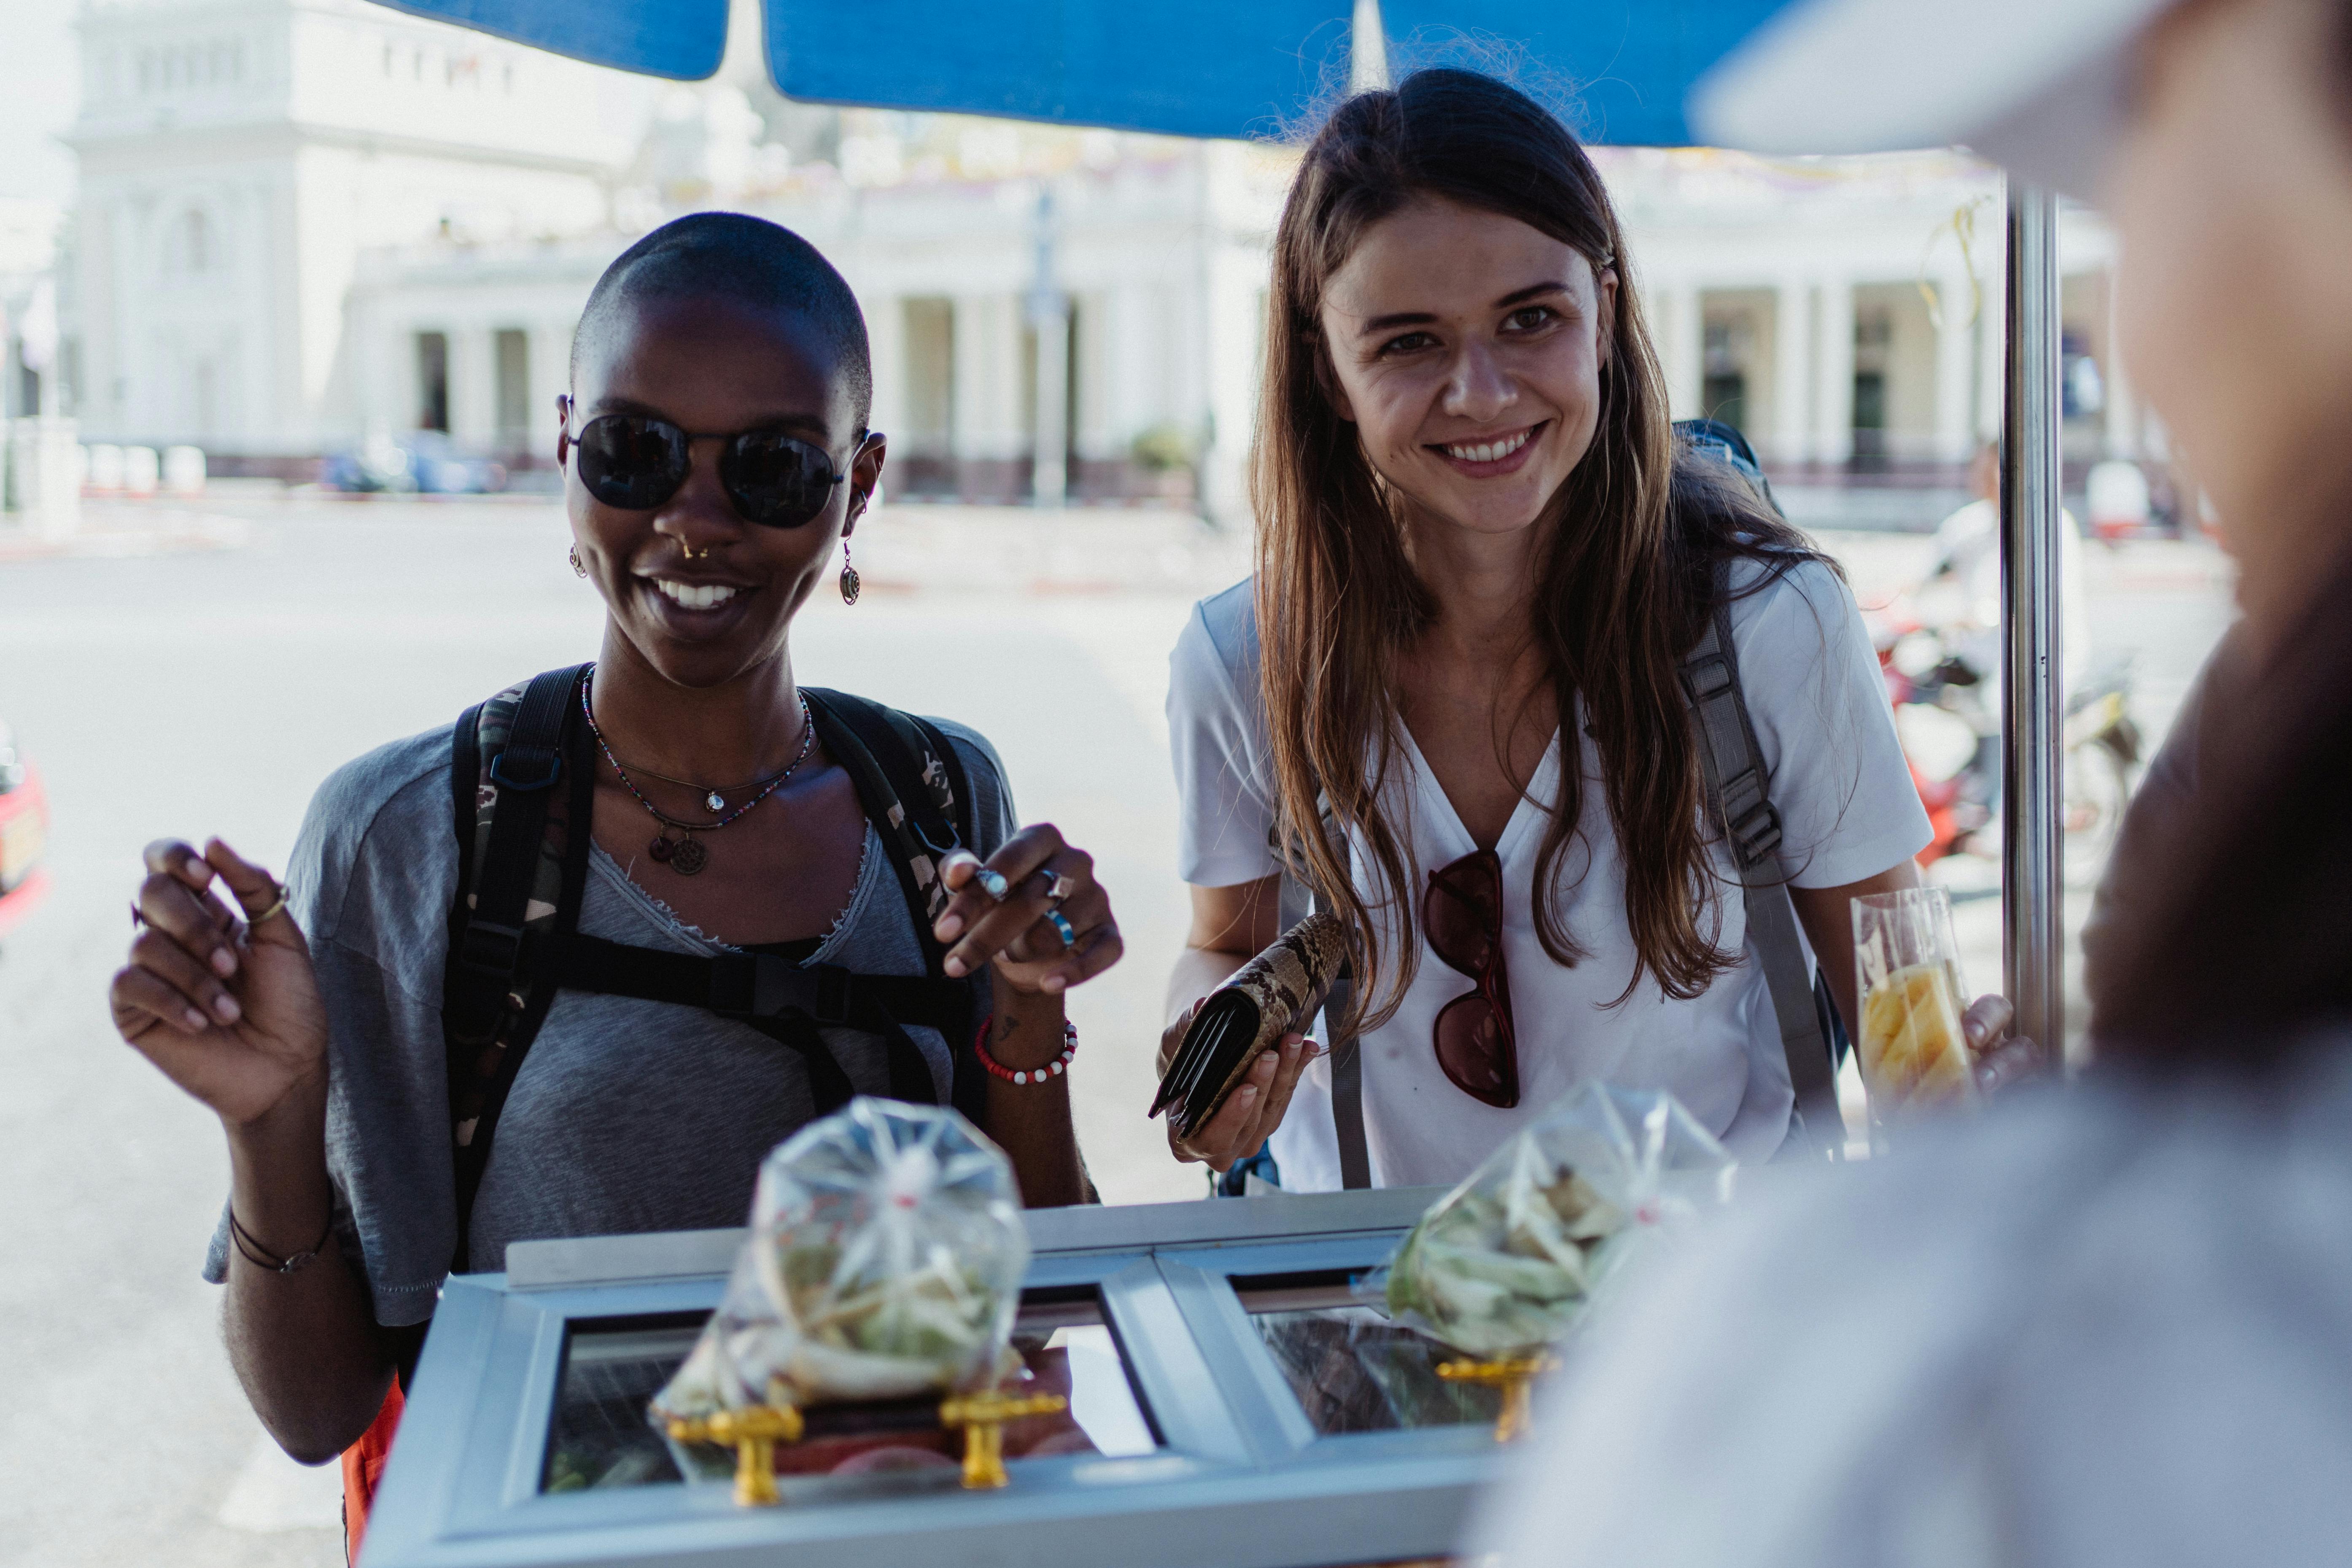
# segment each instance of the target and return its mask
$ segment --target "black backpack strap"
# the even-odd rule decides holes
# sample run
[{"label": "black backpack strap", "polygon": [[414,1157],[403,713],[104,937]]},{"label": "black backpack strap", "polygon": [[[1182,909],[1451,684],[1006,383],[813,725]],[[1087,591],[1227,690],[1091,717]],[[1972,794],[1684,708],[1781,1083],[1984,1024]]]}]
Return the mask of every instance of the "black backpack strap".
[{"label": "black backpack strap", "polygon": [[929,1066],[904,1030],[907,1024],[933,1027],[950,1039],[969,1014],[970,994],[965,983],[940,978],[862,974],[831,964],[799,965],[772,954],[749,952],[700,955],[631,946],[574,932],[551,932],[530,939],[525,963],[534,982],[548,986],[694,1006],[750,1026],[794,1050],[806,1064],[814,1110],[823,1116],[848,1103],[855,1088],[817,1032],[819,1026],[846,1027],[881,1036],[887,1043],[890,1098],[935,1104],[938,1097]]},{"label": "black backpack strap", "polygon": [[[935,726],[859,698],[810,691],[821,739],[850,774],[866,816],[880,829],[904,889],[926,959],[927,977],[863,976],[834,965],[801,967],[767,954],[694,955],[629,947],[577,932],[592,836],[567,827],[592,820],[594,769],[585,728],[573,721],[588,665],[546,673],[466,711],[451,736],[452,817],[458,846],[459,887],[450,912],[443,1014],[456,1165],[458,1239],[452,1268],[467,1267],[470,1220],[504,1103],[556,993],[566,988],[699,1006],[751,1026],[802,1056],[819,1115],[845,1104],[855,1089],[817,1033],[820,1025],[848,1026],[885,1037],[892,1097],[929,1104],[938,1099],[929,1068],[903,1026],[936,1027],[951,1049],[955,1104],[970,1115],[984,1106],[985,1080],[970,1051],[981,977],[947,980],[929,922],[945,901],[936,862],[969,833],[969,791],[961,761]],[[552,811],[558,785],[566,785],[563,812]]]},{"label": "black backpack strap", "polygon": [[[930,929],[950,897],[939,877],[939,863],[948,852],[971,842],[973,803],[962,765],[948,739],[930,723],[851,693],[803,687],[827,752],[848,773],[893,861],[924,956],[927,975],[943,979],[945,950]],[[986,1076],[971,1055],[971,1039],[982,1007],[986,970],[965,980],[968,1010],[947,1037],[953,1061],[952,1102],[963,1113],[980,1121],[985,1108]]]},{"label": "black backpack strap", "polygon": [[1782,836],[1780,817],[1769,796],[1769,780],[1742,691],[1728,607],[1727,583],[1719,581],[1714,610],[1680,674],[1694,712],[1698,754],[1711,809],[1725,834],[1741,880],[1748,944],[1767,981],[1795,1095],[1793,1142],[1831,1159],[1842,1154],[1845,1135],[1836,1095],[1832,1057],[1811,976],[1807,973],[1795,908],[1778,853]]},{"label": "black backpack strap", "polygon": [[[455,1162],[458,1238],[453,1268],[467,1265],[470,1214],[506,1095],[552,999],[554,987],[532,983],[522,967],[527,933],[576,923],[590,836],[565,832],[566,821],[587,822],[593,805],[593,774],[579,763],[571,719],[585,665],[551,671],[467,711],[452,742],[453,820],[459,837],[460,881],[453,904],[444,979],[443,1018]],[[568,783],[565,814],[552,812],[557,786]]]}]

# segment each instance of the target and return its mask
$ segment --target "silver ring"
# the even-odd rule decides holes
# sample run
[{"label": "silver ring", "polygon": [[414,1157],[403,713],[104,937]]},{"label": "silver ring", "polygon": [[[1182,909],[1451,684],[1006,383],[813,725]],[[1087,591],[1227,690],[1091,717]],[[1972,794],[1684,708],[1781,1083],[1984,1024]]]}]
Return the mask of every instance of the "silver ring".
[{"label": "silver ring", "polygon": [[1057,872],[1051,867],[1041,868],[1040,874],[1049,880],[1045,895],[1051,902],[1057,905],[1076,893],[1080,886],[1075,878],[1066,873]]},{"label": "silver ring", "polygon": [[975,871],[973,879],[992,900],[998,903],[1003,902],[1009,895],[1010,886],[1003,872],[983,865]]},{"label": "silver ring", "polygon": [[1076,945],[1077,935],[1070,921],[1056,909],[1049,908],[1043,916],[1055,930],[1066,951]]}]

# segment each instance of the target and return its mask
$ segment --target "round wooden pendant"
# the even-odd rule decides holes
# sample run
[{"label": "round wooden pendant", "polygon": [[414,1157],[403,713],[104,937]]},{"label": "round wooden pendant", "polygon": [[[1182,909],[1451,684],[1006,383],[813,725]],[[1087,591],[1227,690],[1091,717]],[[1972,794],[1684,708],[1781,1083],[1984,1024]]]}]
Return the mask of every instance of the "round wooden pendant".
[{"label": "round wooden pendant", "polygon": [[708,853],[701,842],[688,836],[678,842],[672,850],[669,861],[670,868],[681,875],[693,876],[704,868],[708,861]]},{"label": "round wooden pendant", "polygon": [[658,835],[649,844],[647,852],[650,858],[658,863],[668,863],[677,846],[664,835]]}]

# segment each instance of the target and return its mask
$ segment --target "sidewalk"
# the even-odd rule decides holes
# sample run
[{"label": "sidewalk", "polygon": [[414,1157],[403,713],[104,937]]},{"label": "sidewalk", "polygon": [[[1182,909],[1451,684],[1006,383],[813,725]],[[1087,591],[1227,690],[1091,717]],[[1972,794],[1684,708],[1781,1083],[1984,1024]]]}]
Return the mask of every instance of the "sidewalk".
[{"label": "sidewalk", "polygon": [[251,529],[244,520],[176,501],[84,500],[78,531],[60,540],[35,536],[6,520],[0,520],[0,565],[26,562],[68,559],[118,559],[180,552],[238,549],[250,542]]}]

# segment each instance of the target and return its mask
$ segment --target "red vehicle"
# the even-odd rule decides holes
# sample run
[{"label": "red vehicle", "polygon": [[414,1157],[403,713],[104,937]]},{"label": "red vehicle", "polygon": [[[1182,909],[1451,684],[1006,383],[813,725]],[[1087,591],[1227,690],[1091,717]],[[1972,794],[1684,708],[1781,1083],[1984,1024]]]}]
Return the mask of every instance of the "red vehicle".
[{"label": "red vehicle", "polygon": [[0,939],[9,934],[48,893],[48,877],[42,866],[48,828],[47,804],[39,773],[17,748],[12,731],[0,723]]},{"label": "red vehicle", "polygon": [[[1903,750],[1935,837],[1918,858],[1923,866],[1955,853],[1998,857],[2000,791],[1999,698],[1989,675],[1948,643],[1942,631],[1922,623],[1908,599],[1902,599],[1867,615]],[[2061,738],[2066,865],[2070,886],[2088,886],[2099,872],[2136,782],[2143,742],[2129,710],[2132,689],[2128,659],[2095,673],[2067,697],[2065,725]]]}]

